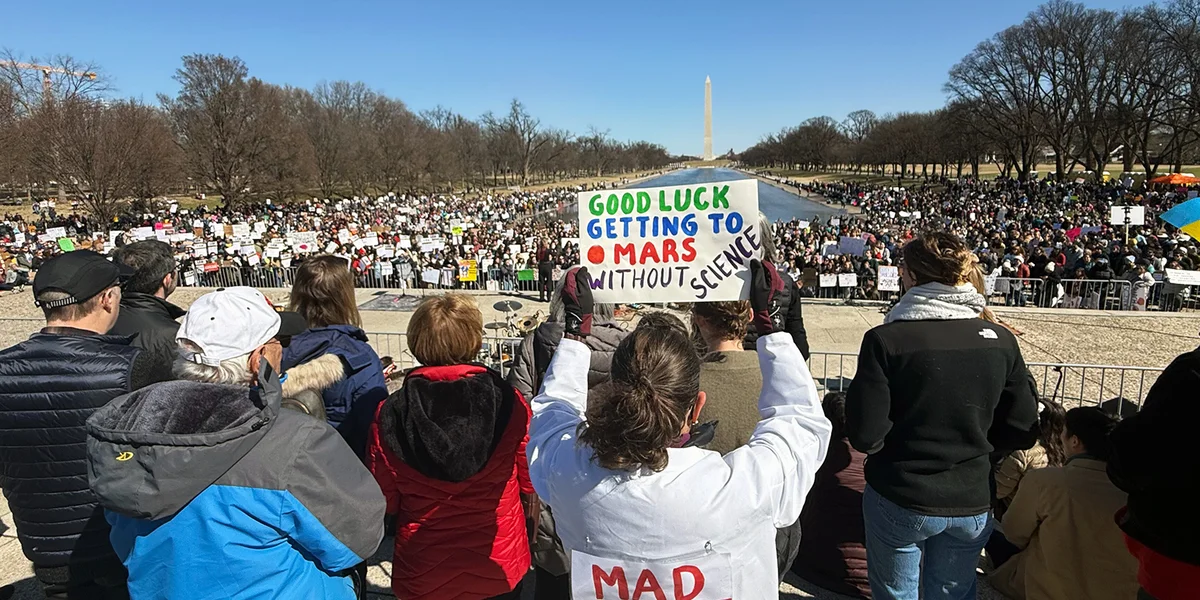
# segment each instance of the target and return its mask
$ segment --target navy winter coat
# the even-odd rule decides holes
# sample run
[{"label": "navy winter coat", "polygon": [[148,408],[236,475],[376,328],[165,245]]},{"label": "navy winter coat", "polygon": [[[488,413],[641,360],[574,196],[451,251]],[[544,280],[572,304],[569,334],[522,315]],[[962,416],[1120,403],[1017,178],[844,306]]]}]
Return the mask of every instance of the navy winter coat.
[{"label": "navy winter coat", "polygon": [[367,343],[367,335],[359,328],[349,325],[333,325],[308,330],[292,338],[284,352],[282,365],[284,372],[296,365],[307,363],[325,354],[332,354],[341,358],[345,372],[345,378],[323,391],[323,398],[328,419],[360,458],[365,456],[369,429],[375,417],[379,404],[388,396],[387,387],[379,357]]}]

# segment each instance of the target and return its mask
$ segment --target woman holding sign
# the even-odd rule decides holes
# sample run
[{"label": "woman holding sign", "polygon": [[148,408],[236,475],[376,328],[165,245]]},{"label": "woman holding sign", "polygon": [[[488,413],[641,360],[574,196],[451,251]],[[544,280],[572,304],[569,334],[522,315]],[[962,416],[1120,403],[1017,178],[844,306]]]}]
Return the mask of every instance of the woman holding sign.
[{"label": "woman holding sign", "polygon": [[[790,335],[806,361],[811,355],[803,320],[801,298],[795,283],[796,278],[784,272],[780,272],[779,276],[790,291],[790,297],[786,310],[786,318],[784,323],[783,330]],[[759,228],[763,253],[763,260],[778,264],[781,258],[777,249],[774,239],[772,223],[766,215],[759,212]],[[757,339],[759,335],[757,331],[751,330],[747,334],[743,344],[745,350],[755,350]]]},{"label": "woman holding sign", "polygon": [[788,303],[794,291],[786,286],[773,266],[753,261],[751,298],[764,386],[758,403],[762,418],[748,444],[724,456],[704,449],[683,447],[705,404],[705,395],[699,388],[700,361],[685,334],[665,328],[640,328],[624,339],[613,355],[610,382],[588,394],[586,383],[591,354],[585,342],[592,326],[591,278],[585,269],[572,270],[564,288],[566,333],[545,376],[543,393],[534,400],[528,451],[531,480],[540,497],[554,507],[558,533],[571,556],[572,590],[576,598],[670,597],[697,600],[712,598],[777,598],[775,530],[795,522],[827,449],[831,428],[820,407],[813,379],[791,337],[783,331]]}]

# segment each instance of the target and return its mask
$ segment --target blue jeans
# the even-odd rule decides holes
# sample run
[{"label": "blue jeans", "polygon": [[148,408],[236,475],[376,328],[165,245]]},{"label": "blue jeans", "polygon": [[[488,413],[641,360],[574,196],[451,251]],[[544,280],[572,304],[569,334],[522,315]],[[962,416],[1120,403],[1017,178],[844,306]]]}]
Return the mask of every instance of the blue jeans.
[{"label": "blue jeans", "polygon": [[863,507],[868,563],[868,577],[873,596],[878,600],[962,600],[975,598],[977,585],[976,569],[982,550],[995,526],[989,512],[967,517],[941,517],[918,514],[892,503],[867,486],[863,498]]}]

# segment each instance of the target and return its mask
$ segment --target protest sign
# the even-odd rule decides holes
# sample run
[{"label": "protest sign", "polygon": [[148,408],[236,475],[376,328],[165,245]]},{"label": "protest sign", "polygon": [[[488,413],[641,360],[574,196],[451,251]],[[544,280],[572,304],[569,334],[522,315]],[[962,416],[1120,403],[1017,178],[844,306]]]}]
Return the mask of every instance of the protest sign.
[{"label": "protest sign", "polygon": [[422,281],[431,285],[437,285],[440,277],[440,270],[436,269],[426,269],[422,271]]},{"label": "protest sign", "polygon": [[1200,271],[1192,271],[1172,269],[1165,269],[1165,273],[1167,282],[1173,284],[1190,285],[1200,285]]},{"label": "protest sign", "polygon": [[838,287],[847,288],[857,287],[858,283],[857,273],[843,273],[838,275]]},{"label": "protest sign", "polygon": [[52,227],[47,229],[45,233],[55,239],[67,237],[67,233],[65,227]]},{"label": "protest sign", "polygon": [[837,274],[820,274],[819,277],[819,287],[824,288],[830,288],[837,287]]},{"label": "protest sign", "polygon": [[315,252],[317,248],[317,232],[294,232],[287,234],[288,244],[292,247],[295,252],[302,253],[308,253]]},{"label": "protest sign", "polygon": [[75,250],[75,247],[72,239],[64,237],[58,239],[57,242],[60,249],[64,252],[71,252]]},{"label": "protest sign", "polygon": [[251,232],[250,225],[243,223],[232,225],[232,236],[236,238],[248,238]]},{"label": "protest sign", "polygon": [[879,278],[877,288],[880,291],[891,291],[896,292],[900,291],[900,278],[897,266],[879,266]]},{"label": "protest sign", "polygon": [[478,276],[478,265],[476,260],[458,260],[458,280],[461,282],[473,282],[477,280]]},{"label": "protest sign", "polygon": [[1145,224],[1145,208],[1142,206],[1114,206],[1110,208],[1110,224],[1115,225],[1124,225],[1126,224],[1138,226]]},{"label": "protest sign", "polygon": [[590,191],[578,193],[581,260],[593,277],[593,297],[600,303],[727,301],[748,298],[750,282],[749,262],[762,256],[762,234],[758,229],[758,183],[755,179],[609,192]]},{"label": "protest sign", "polygon": [[379,272],[380,276],[385,277],[390,277],[394,272],[394,268],[391,262],[384,261],[379,264]]},{"label": "protest sign", "polygon": [[338,242],[343,244],[348,243],[353,239],[350,233],[347,229],[340,229],[337,233]]},{"label": "protest sign", "polygon": [[642,598],[701,600],[720,600],[734,597],[731,558],[729,554],[715,552],[683,559],[648,560],[640,559],[612,559],[593,556],[575,549],[572,554],[571,579],[572,597],[602,600],[626,600],[631,597]]},{"label": "protest sign", "polygon": [[862,256],[865,250],[866,244],[865,240],[858,238],[842,236],[838,244],[838,253],[843,255]]},{"label": "protest sign", "polygon": [[526,269],[518,271],[517,276],[518,281],[535,281],[535,272],[531,269]]}]

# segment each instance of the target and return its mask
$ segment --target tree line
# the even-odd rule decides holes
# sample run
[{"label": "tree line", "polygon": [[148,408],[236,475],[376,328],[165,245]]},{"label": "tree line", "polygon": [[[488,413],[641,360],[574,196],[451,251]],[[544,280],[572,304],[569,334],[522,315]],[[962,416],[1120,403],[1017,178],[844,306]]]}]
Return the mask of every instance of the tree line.
[{"label": "tree line", "polygon": [[1059,178],[1076,169],[1101,173],[1109,162],[1121,163],[1125,171],[1142,170],[1150,175],[1200,162],[1200,0],[1178,0],[1115,11],[1091,8],[1066,0],[1054,0],[1033,10],[1023,21],[982,42],[950,70],[946,85],[947,105],[934,111],[877,116],[867,109],[853,112],[840,122],[823,115],[766,137],[739,156],[743,164],[816,170],[841,169],[903,176],[935,173],[978,176],[980,164],[995,163],[1003,176],[1027,177],[1042,164],[1051,165]]},{"label": "tree line", "polygon": [[[8,51],[0,54],[0,195],[46,195],[53,186],[84,201],[93,213],[109,219],[124,199],[146,199],[181,191],[218,194],[226,204],[309,196],[368,195],[397,191],[445,191],[542,182],[577,176],[611,174],[664,167],[674,160],[662,146],[643,141],[621,142],[595,126],[582,135],[546,126],[514,98],[506,112],[472,119],[442,107],[418,112],[360,82],[325,82],[310,90],[269,83],[253,77],[241,59],[219,55],[186,55],[174,77],[181,87],[175,96],[158,95],[156,104],[134,99],[114,99],[103,75],[85,76],[98,68],[70,57],[24,61]],[[19,68],[18,63],[37,63],[51,67],[49,86],[44,86],[42,71]]]}]

